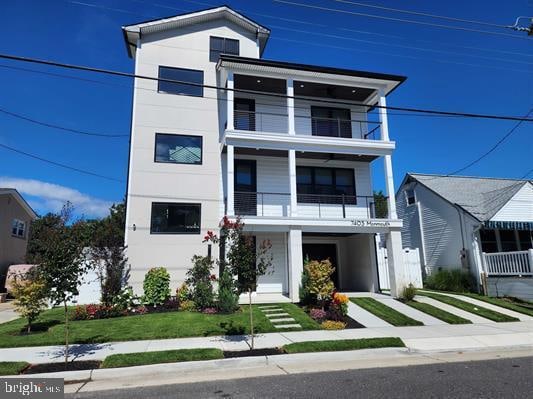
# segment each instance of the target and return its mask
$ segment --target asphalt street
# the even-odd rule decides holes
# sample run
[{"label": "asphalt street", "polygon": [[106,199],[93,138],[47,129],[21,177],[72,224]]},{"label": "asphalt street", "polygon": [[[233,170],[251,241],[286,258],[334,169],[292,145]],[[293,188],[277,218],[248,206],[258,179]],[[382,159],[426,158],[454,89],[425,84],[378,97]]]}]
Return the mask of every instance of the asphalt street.
[{"label": "asphalt street", "polygon": [[155,398],[159,399],[194,398],[360,398],[500,398],[527,398],[533,396],[533,356],[520,358],[456,363],[445,363],[416,366],[383,368],[300,374],[184,384],[168,385],[93,392],[82,392],[66,395],[67,398],[102,399],[113,398],[142,399]]}]

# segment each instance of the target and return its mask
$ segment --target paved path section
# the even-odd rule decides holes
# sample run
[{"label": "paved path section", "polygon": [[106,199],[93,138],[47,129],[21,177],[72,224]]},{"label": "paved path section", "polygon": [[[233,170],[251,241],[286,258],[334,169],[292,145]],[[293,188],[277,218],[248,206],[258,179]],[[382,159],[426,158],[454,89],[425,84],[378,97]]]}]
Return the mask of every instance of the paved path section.
[{"label": "paved path section", "polygon": [[415,300],[422,303],[426,303],[433,306],[470,321],[473,323],[478,323],[485,324],[496,323],[496,322],[463,310],[453,306],[444,303],[435,299],[420,295],[415,296]]},{"label": "paved path section", "polygon": [[274,327],[281,330],[286,329],[302,329],[301,325],[284,310],[276,305],[264,305],[258,307],[260,311],[264,313]]},{"label": "paved path section", "polygon": [[447,324],[447,323],[425,313],[411,307],[395,299],[388,297],[390,298],[375,298],[375,300],[413,319],[421,322],[425,325],[443,325]]},{"label": "paved path section", "polygon": [[369,328],[378,327],[391,327],[392,325],[371,313],[359,306],[355,304],[350,300],[348,303],[348,316],[356,321],[365,327]]},{"label": "paved path section", "polygon": [[507,315],[513,317],[517,318],[522,321],[528,321],[533,320],[533,317],[505,308],[483,301],[463,295],[457,294],[446,293],[440,292],[440,294],[458,299],[475,305]]},{"label": "paved path section", "polygon": [[14,307],[12,301],[1,303],[0,304],[0,324],[5,323],[11,321],[20,317],[18,313],[15,312]]}]

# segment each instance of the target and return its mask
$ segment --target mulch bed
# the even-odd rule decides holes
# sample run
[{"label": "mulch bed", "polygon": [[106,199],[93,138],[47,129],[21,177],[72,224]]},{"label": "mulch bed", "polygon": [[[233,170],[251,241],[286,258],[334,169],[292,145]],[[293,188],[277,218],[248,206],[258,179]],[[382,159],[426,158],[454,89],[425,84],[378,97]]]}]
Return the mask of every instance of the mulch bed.
[{"label": "mulch bed", "polygon": [[346,324],[346,329],[354,329],[365,328],[365,326],[364,326],[348,316],[347,315],[344,321]]},{"label": "mulch bed", "polygon": [[54,372],[70,371],[87,370],[95,369],[100,367],[101,361],[75,361],[73,362],[68,362],[65,366],[65,362],[36,364],[31,366],[22,372],[22,374],[51,373]]},{"label": "mulch bed", "polygon": [[284,354],[285,353],[282,349],[278,348],[265,348],[263,349],[257,349],[242,351],[223,351],[224,357],[225,358],[250,357],[248,356],[268,356]]}]

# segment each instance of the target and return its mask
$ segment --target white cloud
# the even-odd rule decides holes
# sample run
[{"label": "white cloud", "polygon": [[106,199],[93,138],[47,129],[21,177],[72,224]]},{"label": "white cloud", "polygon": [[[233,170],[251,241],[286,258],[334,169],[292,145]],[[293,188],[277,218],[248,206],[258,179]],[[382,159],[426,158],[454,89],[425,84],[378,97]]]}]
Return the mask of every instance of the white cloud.
[{"label": "white cloud", "polygon": [[59,185],[37,180],[7,177],[0,176],[0,187],[15,188],[21,193],[34,209],[40,213],[53,212],[58,212],[68,200],[73,204],[75,213],[89,217],[103,217],[107,215],[112,202],[93,197],[74,189]]}]

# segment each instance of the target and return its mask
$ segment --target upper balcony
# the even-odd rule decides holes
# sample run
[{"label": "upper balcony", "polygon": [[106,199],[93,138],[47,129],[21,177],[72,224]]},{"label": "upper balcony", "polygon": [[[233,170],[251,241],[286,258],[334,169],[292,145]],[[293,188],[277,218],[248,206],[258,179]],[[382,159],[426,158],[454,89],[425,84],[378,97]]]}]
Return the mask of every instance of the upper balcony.
[{"label": "upper balcony", "polygon": [[221,107],[221,120],[226,121],[221,141],[222,145],[233,145],[237,147],[264,148],[279,150],[293,149],[299,151],[341,153],[367,156],[371,158],[391,154],[396,144],[389,140],[387,123],[386,110],[375,105],[386,105],[385,96],[403,81],[404,77],[285,63],[229,56],[222,56],[218,66],[221,81],[226,81],[226,107]]}]

